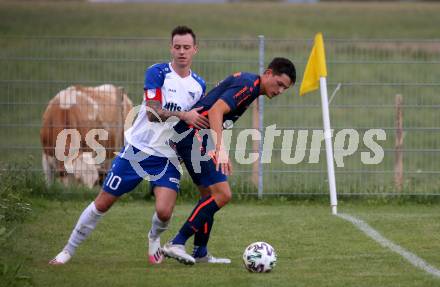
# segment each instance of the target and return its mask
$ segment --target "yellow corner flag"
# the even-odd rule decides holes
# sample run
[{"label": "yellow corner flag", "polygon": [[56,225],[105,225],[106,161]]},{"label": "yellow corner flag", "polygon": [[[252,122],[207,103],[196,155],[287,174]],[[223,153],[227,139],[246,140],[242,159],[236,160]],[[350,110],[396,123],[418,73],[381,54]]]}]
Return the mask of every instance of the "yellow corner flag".
[{"label": "yellow corner flag", "polygon": [[318,89],[318,85],[320,77],[326,77],[327,73],[325,55],[322,33],[318,33],[315,35],[314,44],[312,50],[307,63],[302,82],[300,88],[300,94],[301,96],[307,93]]}]

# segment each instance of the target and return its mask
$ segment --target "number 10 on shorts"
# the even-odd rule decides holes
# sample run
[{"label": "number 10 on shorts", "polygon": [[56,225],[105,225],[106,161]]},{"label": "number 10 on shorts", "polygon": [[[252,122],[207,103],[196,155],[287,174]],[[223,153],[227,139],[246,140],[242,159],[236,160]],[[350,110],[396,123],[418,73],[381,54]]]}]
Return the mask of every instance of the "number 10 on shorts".
[{"label": "number 10 on shorts", "polygon": [[121,177],[118,176],[113,174],[113,172],[111,172],[108,177],[108,179],[105,184],[107,186],[111,189],[113,190],[117,190],[122,180]]}]

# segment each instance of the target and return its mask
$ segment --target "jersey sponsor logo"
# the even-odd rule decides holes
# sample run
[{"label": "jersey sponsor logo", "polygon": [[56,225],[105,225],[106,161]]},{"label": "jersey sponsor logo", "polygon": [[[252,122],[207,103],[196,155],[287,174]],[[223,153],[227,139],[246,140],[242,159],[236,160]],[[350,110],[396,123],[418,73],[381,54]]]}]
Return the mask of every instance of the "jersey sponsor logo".
[{"label": "jersey sponsor logo", "polygon": [[180,111],[183,109],[180,106],[175,103],[171,102],[167,102],[163,108],[170,111]]},{"label": "jersey sponsor logo", "polygon": [[188,92],[189,94],[192,98],[194,101],[195,96],[195,92],[188,91],[190,92]]},{"label": "jersey sponsor logo", "polygon": [[169,181],[174,183],[179,184],[180,180],[179,182],[179,179],[171,177],[170,176]]},{"label": "jersey sponsor logo", "polygon": [[177,92],[176,89],[174,89],[168,88],[168,92],[176,93]]}]

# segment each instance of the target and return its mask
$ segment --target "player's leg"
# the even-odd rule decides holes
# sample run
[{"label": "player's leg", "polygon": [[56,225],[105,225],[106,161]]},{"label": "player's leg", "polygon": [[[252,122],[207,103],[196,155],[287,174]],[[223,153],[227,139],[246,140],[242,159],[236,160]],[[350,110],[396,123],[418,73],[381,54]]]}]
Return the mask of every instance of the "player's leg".
[{"label": "player's leg", "polygon": [[[196,258],[205,257],[208,253],[207,249],[207,245],[212,227],[213,221],[213,217],[212,220],[206,221],[202,229],[197,231],[194,236],[194,246],[192,255],[196,260]],[[200,198],[199,202],[201,201],[205,198],[210,196],[211,194],[210,189],[201,185],[197,185],[200,193]]]},{"label": "player's leg", "polygon": [[[184,163],[193,181],[196,185],[201,187],[200,182],[200,174],[195,174],[192,164],[192,148],[193,142],[194,130],[188,135],[183,139],[179,141],[178,145],[175,146],[177,153],[181,159]],[[186,250],[184,245],[174,245],[169,242],[164,245],[163,249],[165,256],[177,259],[180,262],[187,264],[195,264],[195,259],[191,255],[187,254]],[[178,124],[175,128],[178,133],[184,133],[188,127],[183,124]],[[201,195],[205,194],[209,194],[209,190],[206,188],[200,188]]]},{"label": "player's leg", "polygon": [[[200,172],[196,172],[193,165],[193,150],[201,151],[205,150],[202,141],[198,138],[191,135],[178,143],[176,147],[179,155],[182,159],[194,183],[198,186],[204,186],[208,189],[199,188],[201,194],[208,195],[202,198],[196,205],[190,216],[173,240],[164,246],[164,251],[166,255],[172,254],[175,258],[180,256],[188,258],[185,249],[185,244],[188,238],[195,233],[200,232],[195,244],[204,244],[209,236],[210,228],[209,227],[213,222],[213,215],[219,208],[213,197],[215,192],[218,202],[222,206],[229,201],[231,192],[225,175],[215,169],[215,165],[212,159],[208,160],[197,160],[201,166]],[[196,260],[191,256],[195,260],[178,260],[187,264],[193,264]],[[200,226],[207,224],[208,233],[204,233]],[[190,222],[196,220],[196,226]],[[229,193],[229,199],[226,197]]]},{"label": "player's leg", "polygon": [[[232,261],[227,258],[219,258],[214,256],[208,252],[208,247],[207,247],[211,232],[214,222],[214,217],[213,217],[203,225],[203,228],[197,231],[194,236],[194,246],[192,255],[195,259],[196,263],[229,263]],[[198,188],[200,193],[200,197],[203,199],[211,194],[209,188],[199,185]]]},{"label": "player's leg", "polygon": [[229,185],[226,181],[222,181],[209,186],[211,191],[211,195],[199,201],[194,208],[194,209],[173,240],[168,243],[164,246],[164,251],[166,255],[173,257],[186,264],[192,264],[196,262],[196,260],[184,260],[184,258],[188,258],[188,254],[184,253],[186,241],[193,235],[200,230],[203,230],[204,224],[212,220],[213,220],[214,215],[218,210],[229,202],[231,198],[231,193]]},{"label": "player's leg", "polygon": [[197,231],[201,230],[206,222],[211,221],[215,213],[221,208],[229,202],[232,196],[228,182],[224,181],[225,182],[219,182],[214,184],[209,187],[211,191],[211,195],[207,197],[203,198],[197,203],[192,212],[187,220],[184,224],[179,232],[172,242],[175,244],[180,244],[184,245],[189,237],[193,236]]},{"label": "player's leg", "polygon": [[[208,253],[207,249],[207,245],[212,227],[214,221],[213,219],[206,222],[201,230],[197,231],[194,236],[194,245],[193,252],[192,256],[195,258],[205,257]],[[200,193],[200,200],[204,200],[202,199],[208,197],[211,195],[210,189],[201,185],[197,185]]]},{"label": "player's leg", "polygon": [[120,197],[123,194],[130,191],[142,180],[130,167],[129,161],[118,156],[114,160],[112,163],[112,168],[109,172],[100,192],[93,202],[88,205],[83,211],[78,220],[71,234],[67,243],[61,252],[49,262],[49,264],[56,265],[64,264],[68,262],[74,254],[79,245],[89,236],[96,227],[102,217]]},{"label": "player's leg", "polygon": [[175,190],[165,187],[159,186],[155,186],[153,190],[155,197],[155,212],[153,216],[153,224],[150,233],[153,237],[159,237],[161,233],[167,230],[169,221],[171,219],[177,196],[177,192]]},{"label": "player's leg", "polygon": [[96,227],[96,226],[106,211],[108,211],[113,204],[119,197],[110,194],[102,190],[101,190],[96,199],[92,202],[84,209],[77,222],[69,238],[67,243],[61,252],[54,258],[48,264],[56,265],[63,264],[67,263],[74,254],[77,248],[91,233]]},{"label": "player's leg", "polygon": [[164,257],[160,242],[160,235],[167,230],[173,211],[179,189],[180,177],[180,172],[171,160],[162,157],[150,156],[148,161],[143,167],[144,169],[149,171],[151,181],[151,183],[155,197],[155,211],[152,217],[151,223],[151,228],[148,233],[149,245],[148,252],[149,262],[153,264],[161,263]]},{"label": "player's leg", "polygon": [[160,235],[168,229],[169,223],[171,219],[177,196],[177,192],[173,189],[167,187],[159,186],[155,186],[153,190],[155,198],[155,211],[152,217],[151,224],[151,228],[148,233],[149,245],[148,249],[149,261],[150,263],[155,264],[161,263],[163,260],[163,253],[160,242]]}]

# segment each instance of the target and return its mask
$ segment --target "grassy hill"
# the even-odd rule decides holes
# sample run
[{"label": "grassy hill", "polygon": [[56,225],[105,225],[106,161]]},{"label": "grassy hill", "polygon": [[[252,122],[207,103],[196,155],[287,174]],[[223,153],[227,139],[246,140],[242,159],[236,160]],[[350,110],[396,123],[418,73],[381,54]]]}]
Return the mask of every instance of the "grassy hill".
[{"label": "grassy hill", "polygon": [[186,24],[194,28],[201,38],[217,38],[221,37],[244,38],[263,34],[270,38],[309,38],[317,31],[321,31],[329,38],[418,38],[423,39],[438,38],[438,34],[440,5],[433,3],[336,3],[298,4],[251,3],[237,4],[142,4],[138,3],[112,4],[77,2],[59,2],[21,1],[17,3],[0,2],[0,35],[112,36],[167,37],[171,28],[179,24]]}]

